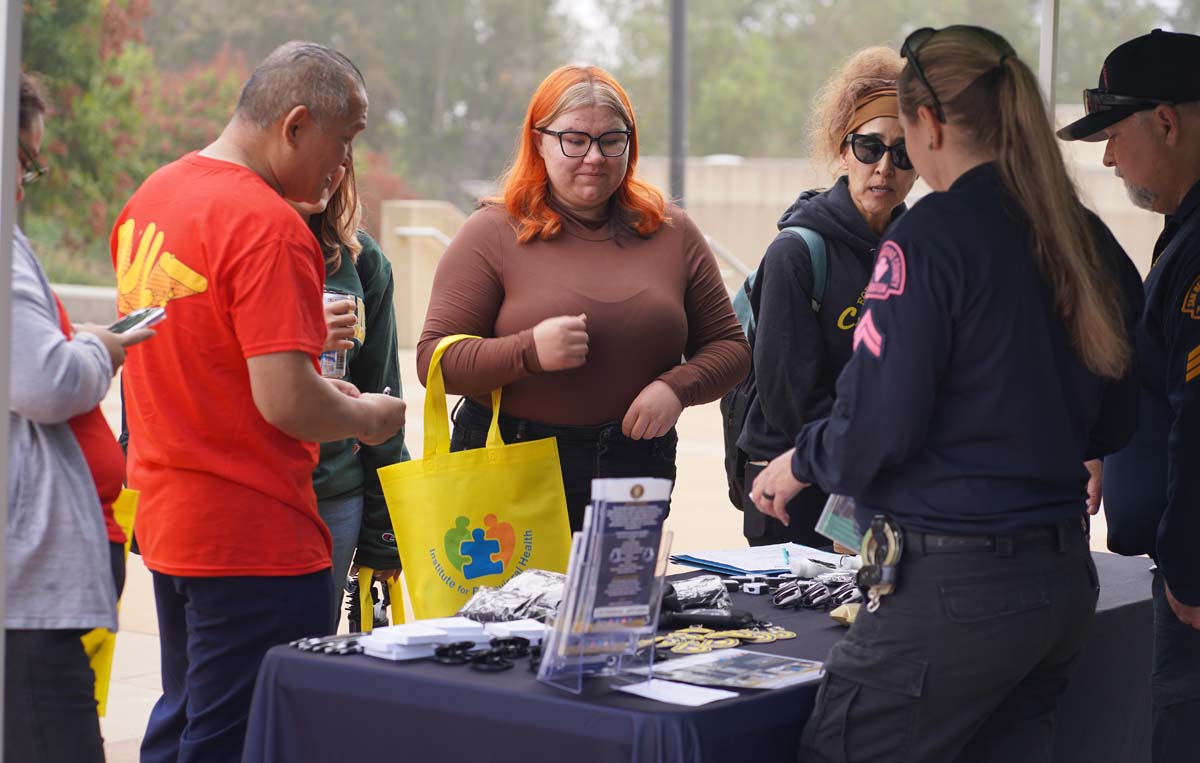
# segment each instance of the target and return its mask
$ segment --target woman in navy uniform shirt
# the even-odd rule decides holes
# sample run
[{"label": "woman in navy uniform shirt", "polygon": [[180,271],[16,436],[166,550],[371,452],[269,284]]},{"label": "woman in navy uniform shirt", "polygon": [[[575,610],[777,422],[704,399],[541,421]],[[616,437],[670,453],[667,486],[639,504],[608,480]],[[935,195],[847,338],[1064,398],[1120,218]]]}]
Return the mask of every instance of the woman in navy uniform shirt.
[{"label": "woman in navy uniform shirt", "polygon": [[875,515],[886,515],[904,535],[896,588],[873,613],[866,609],[825,663],[827,674],[802,740],[804,760],[1048,761],[1054,710],[1085,639],[1095,608],[1097,585],[1084,523],[1088,460],[1114,452],[1128,440],[1137,422],[1130,338],[1141,304],[1139,275],[1105,226],[1082,206],[1065,169],[1035,77],[1003,38],[975,26],[913,32],[900,51],[908,61],[899,81],[901,121],[912,162],[934,191],[889,229],[878,256],[854,338],[855,351],[839,379],[831,416],[802,428],[794,449],[772,462],[754,483],[751,496],[760,510],[786,522],[786,501],[809,484],[856,498],[860,529]]}]

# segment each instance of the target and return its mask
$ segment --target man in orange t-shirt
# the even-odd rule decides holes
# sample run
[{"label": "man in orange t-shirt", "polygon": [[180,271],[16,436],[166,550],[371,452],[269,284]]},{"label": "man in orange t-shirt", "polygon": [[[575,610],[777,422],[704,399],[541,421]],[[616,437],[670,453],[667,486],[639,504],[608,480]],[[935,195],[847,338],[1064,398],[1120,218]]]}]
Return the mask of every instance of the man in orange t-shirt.
[{"label": "man in orange t-shirt", "polygon": [[163,694],[151,714],[141,751],[141,761],[238,761],[258,665],[269,646],[325,632],[331,619],[330,536],[318,515],[310,478],[318,457],[317,442],[353,438],[373,445],[387,440],[403,425],[404,404],[395,397],[335,387],[318,375],[316,361],[326,337],[322,301],[324,262],[314,237],[285,199],[315,203],[348,158],[351,142],[366,124],[367,97],[362,75],[344,55],[314,43],[291,42],[273,51],[245,84],[234,116],[217,141],[158,170],[138,189],[117,220],[110,240],[122,314],[151,304],[168,306],[153,347],[129,357],[124,377],[129,437],[128,484],[141,492],[135,530],[143,560],[153,575],[160,634]]}]

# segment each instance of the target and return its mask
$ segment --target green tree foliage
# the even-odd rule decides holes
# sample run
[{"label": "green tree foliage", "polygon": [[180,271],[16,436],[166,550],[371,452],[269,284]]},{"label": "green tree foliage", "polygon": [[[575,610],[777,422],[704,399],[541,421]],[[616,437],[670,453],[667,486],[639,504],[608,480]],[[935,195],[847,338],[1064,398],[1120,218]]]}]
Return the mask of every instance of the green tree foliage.
[{"label": "green tree foliage", "polygon": [[[688,4],[688,146],[690,154],[734,153],[749,156],[798,156],[806,154],[805,127],[817,89],[846,58],[859,48],[880,43],[897,49],[905,36],[918,27],[967,23],[985,26],[1002,33],[1036,72],[1037,68],[1042,0],[694,0]],[[666,153],[669,97],[669,0],[600,0],[599,5],[618,37],[615,72],[630,92],[641,121],[643,148],[648,153]],[[1122,40],[1144,33],[1163,17],[1163,11],[1149,0],[1064,0],[1060,11],[1059,66],[1057,82],[1061,99],[1072,101],[1083,87],[1093,87],[1105,53]]]},{"label": "green tree foliage", "polygon": [[357,144],[390,157],[391,166],[417,194],[452,199],[465,206],[472,202],[463,182],[496,176],[511,157],[516,131],[531,93],[543,76],[570,56],[573,28],[555,0],[443,0],[439,2],[382,0],[318,4],[278,0],[232,0],[220,4],[205,0],[157,0],[146,30],[162,66],[185,66],[202,59],[213,49],[224,44],[243,52],[251,64],[288,39],[311,39],[343,50],[365,73],[371,102],[368,129]]}]

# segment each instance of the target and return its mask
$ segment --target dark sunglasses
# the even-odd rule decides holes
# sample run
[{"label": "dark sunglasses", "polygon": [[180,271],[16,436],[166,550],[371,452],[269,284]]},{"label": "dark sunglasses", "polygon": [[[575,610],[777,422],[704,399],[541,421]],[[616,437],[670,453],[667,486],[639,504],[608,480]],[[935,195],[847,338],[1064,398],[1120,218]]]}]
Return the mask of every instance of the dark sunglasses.
[{"label": "dark sunglasses", "polygon": [[848,135],[845,142],[849,144],[856,159],[863,164],[874,164],[880,161],[886,152],[890,154],[893,165],[900,170],[912,170],[913,166],[906,149],[906,144],[903,139],[892,145],[886,145],[876,135],[858,134],[853,134]]},{"label": "dark sunglasses", "polygon": [[22,141],[18,140],[18,145],[20,150],[24,155],[22,181],[24,185],[28,186],[49,172],[49,168],[39,163],[37,159],[37,154],[29,149]]},{"label": "dark sunglasses", "polygon": [[1121,110],[1133,112],[1152,109],[1158,105],[1174,105],[1174,102],[1163,100],[1117,94],[1097,89],[1084,89],[1083,94],[1085,113],[1089,114],[1094,112],[1112,110]]},{"label": "dark sunglasses", "polygon": [[935,115],[939,122],[946,123],[945,115],[939,99],[932,86],[927,79],[915,53],[939,31],[929,27],[924,27],[914,31],[905,39],[900,49],[901,57],[908,60],[917,78],[929,92],[933,102]]}]

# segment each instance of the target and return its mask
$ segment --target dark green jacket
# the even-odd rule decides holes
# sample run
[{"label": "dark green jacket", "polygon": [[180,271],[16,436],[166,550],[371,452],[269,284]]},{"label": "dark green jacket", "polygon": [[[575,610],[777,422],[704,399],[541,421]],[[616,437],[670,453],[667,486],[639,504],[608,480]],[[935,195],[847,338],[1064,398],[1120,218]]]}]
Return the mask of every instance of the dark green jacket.
[{"label": "dark green jacket", "polygon": [[[393,395],[402,397],[398,365],[397,335],[393,302],[394,283],[390,265],[373,239],[361,230],[358,235],[363,248],[356,265],[352,263],[348,253],[344,251],[339,270],[326,276],[326,290],[352,294],[362,299],[365,311],[365,341],[348,350],[348,373],[346,379],[364,392],[380,392],[389,386]],[[377,569],[392,569],[400,566],[392,527],[377,475],[377,468],[410,459],[402,430],[380,446],[360,445],[356,453],[354,439],[323,443],[320,448],[320,461],[313,475],[314,489],[318,500],[364,495],[364,506],[355,563]]]}]

